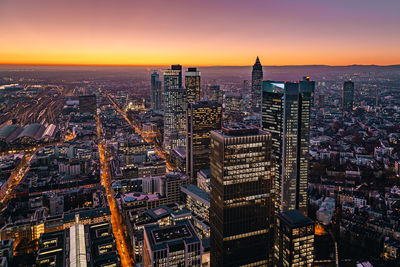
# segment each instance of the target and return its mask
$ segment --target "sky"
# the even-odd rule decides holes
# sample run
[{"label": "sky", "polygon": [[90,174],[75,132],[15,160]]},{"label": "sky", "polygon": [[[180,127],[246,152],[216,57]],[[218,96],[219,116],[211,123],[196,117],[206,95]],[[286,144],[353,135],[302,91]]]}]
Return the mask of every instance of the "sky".
[{"label": "sky", "polygon": [[0,0],[0,64],[71,64],[94,65],[163,65],[178,64],[198,66],[229,65],[250,65],[254,63],[255,57],[259,56],[263,65],[297,65],[320,64],[333,65],[372,64],[383,65],[400,64],[400,0],[140,0]]}]

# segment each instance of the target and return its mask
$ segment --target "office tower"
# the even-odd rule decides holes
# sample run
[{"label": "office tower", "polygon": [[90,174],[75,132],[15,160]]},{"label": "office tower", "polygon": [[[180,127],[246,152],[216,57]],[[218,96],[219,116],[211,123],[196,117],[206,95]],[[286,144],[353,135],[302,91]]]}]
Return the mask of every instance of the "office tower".
[{"label": "office tower", "polygon": [[252,76],[251,92],[252,106],[252,110],[257,113],[261,113],[261,109],[262,95],[261,90],[262,92],[262,87],[263,75],[262,66],[258,57],[257,56],[255,64],[253,65]]},{"label": "office tower", "polygon": [[173,149],[177,146],[185,146],[185,129],[186,125],[185,121],[186,113],[186,90],[182,88],[182,73],[180,65],[172,65],[171,69],[164,71],[164,147],[167,151],[171,151]]},{"label": "office tower", "polygon": [[277,214],[274,241],[275,239],[274,254],[274,266],[281,267],[308,266],[313,266],[314,256],[314,222],[309,218],[305,216],[300,212],[296,210],[292,210],[284,212]]},{"label": "office tower", "polygon": [[272,134],[272,158],[274,166],[275,207],[276,212],[296,209],[300,210],[303,214],[307,214],[307,191],[309,171],[309,159],[308,155],[309,147],[309,132],[310,110],[312,93],[315,83],[306,78],[297,83],[283,82],[263,81],[262,129]]},{"label": "office tower", "polygon": [[354,98],[354,83],[351,81],[346,81],[343,83],[342,94],[342,107],[343,111],[351,112],[353,110]]},{"label": "office tower", "polygon": [[151,89],[152,103],[152,107],[154,110],[158,110],[158,111],[162,109],[162,97],[161,86],[161,82],[159,78],[159,74],[157,72],[153,72],[151,75]]},{"label": "office tower", "polygon": [[172,65],[170,69],[166,70],[163,71],[164,79],[164,91],[166,91],[170,89],[175,89],[182,88],[182,66],[180,65]]},{"label": "office tower", "polygon": [[144,236],[143,259],[144,266],[148,267],[163,266],[200,267],[201,265],[202,249],[201,242],[192,225],[188,220],[184,220],[180,221],[177,221],[175,225],[161,227],[158,225],[149,225],[144,227]]},{"label": "office tower", "polygon": [[210,218],[210,246],[211,266],[265,266],[270,265],[272,260],[273,216],[273,209],[271,191],[272,187],[271,174],[271,135],[257,128],[248,128],[244,126],[237,126],[211,132],[211,155],[210,159],[211,171]]},{"label": "office tower", "polygon": [[95,114],[97,110],[96,95],[82,95],[84,96],[79,96],[79,112],[82,113],[90,113]]},{"label": "office tower", "polygon": [[185,87],[187,91],[187,100],[189,103],[192,102],[196,102],[200,101],[200,72],[195,68],[188,68],[188,71],[185,72]]},{"label": "office tower", "polygon": [[193,184],[196,184],[197,172],[203,169],[209,169],[210,143],[210,130],[217,130],[221,129],[222,123],[222,105],[216,102],[206,101],[199,102],[189,103],[187,107],[187,115],[186,120],[187,124],[186,141],[186,170],[191,179]]},{"label": "office tower", "polygon": [[211,101],[215,101],[222,104],[223,98],[222,92],[219,85],[212,85],[210,86],[209,87],[209,95],[210,93],[209,100]]}]

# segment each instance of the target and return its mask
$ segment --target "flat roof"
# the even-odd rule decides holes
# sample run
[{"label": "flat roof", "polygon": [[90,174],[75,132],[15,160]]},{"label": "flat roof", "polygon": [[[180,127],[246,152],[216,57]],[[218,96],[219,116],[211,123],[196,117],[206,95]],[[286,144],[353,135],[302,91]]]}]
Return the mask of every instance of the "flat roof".
[{"label": "flat roof", "polygon": [[234,124],[226,127],[223,127],[222,130],[216,130],[212,131],[226,138],[233,137],[248,136],[252,136],[270,134],[262,130],[257,127],[244,125],[245,124]]},{"label": "flat roof", "polygon": [[208,206],[210,206],[210,194],[207,192],[194,185],[186,185],[181,187],[182,192],[183,192],[188,195],[203,203]]},{"label": "flat roof", "polygon": [[152,236],[155,242],[158,243],[175,240],[176,239],[191,237],[192,235],[187,225],[173,225],[175,226],[160,229],[152,231]]},{"label": "flat roof", "polygon": [[309,217],[307,217],[297,210],[288,210],[290,211],[286,211],[279,214],[278,217],[292,228],[295,228],[309,225],[314,224],[314,220],[313,222]]},{"label": "flat roof", "polygon": [[156,250],[165,249],[168,247],[173,250],[178,246],[181,247],[184,243],[189,244],[199,242],[201,242],[192,225],[189,220],[186,219],[175,222],[175,225],[164,227],[159,226],[154,224],[145,226],[144,231],[147,239],[152,250]]}]

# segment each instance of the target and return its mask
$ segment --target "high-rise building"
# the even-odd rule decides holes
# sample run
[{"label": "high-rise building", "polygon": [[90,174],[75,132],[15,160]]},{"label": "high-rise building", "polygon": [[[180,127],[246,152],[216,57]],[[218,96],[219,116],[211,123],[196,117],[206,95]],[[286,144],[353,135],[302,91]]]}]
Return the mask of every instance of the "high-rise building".
[{"label": "high-rise building", "polygon": [[350,81],[346,81],[343,83],[342,94],[342,107],[343,111],[351,112],[353,110],[354,98],[354,82]]},{"label": "high-rise building", "polygon": [[203,169],[209,169],[210,143],[210,130],[219,130],[222,126],[222,106],[220,103],[208,101],[202,101],[200,102],[189,103],[187,107],[187,115],[186,120],[187,124],[186,141],[186,170],[191,179],[193,184],[196,184],[197,172]]},{"label": "high-rise building", "polygon": [[164,91],[166,91],[170,89],[175,89],[182,88],[182,66],[180,65],[171,65],[171,68],[163,71],[164,79]]},{"label": "high-rise building", "polygon": [[251,92],[252,106],[252,110],[257,113],[261,113],[262,92],[261,94],[262,89],[263,73],[261,62],[260,64],[260,62],[259,57],[257,57],[256,60],[255,64],[253,65],[252,76]]},{"label": "high-rise building", "polygon": [[195,68],[188,68],[188,69],[185,73],[185,87],[187,91],[187,100],[189,103],[192,102],[196,102],[200,101],[200,75],[201,73]]},{"label": "high-rise building", "polygon": [[151,75],[151,88],[152,104],[152,108],[155,110],[161,110],[162,108],[162,97],[161,86],[161,82],[159,78],[159,74],[157,72],[153,72]]},{"label": "high-rise building", "polygon": [[299,83],[264,81],[263,85],[262,129],[272,134],[272,158],[274,166],[275,207],[276,212],[297,209],[306,215],[308,202],[307,191],[309,172],[309,137],[310,109],[315,83],[307,78],[302,79]]},{"label": "high-rise building", "polygon": [[278,214],[276,220],[275,235],[274,239],[275,243],[274,248],[274,266],[279,267],[286,267],[305,266],[309,267],[313,266],[314,256],[314,222],[297,210],[291,210]]},{"label": "high-rise building", "polygon": [[209,100],[211,101],[215,101],[222,104],[223,98],[222,91],[220,89],[220,85],[210,85],[209,88]]},{"label": "high-rise building", "polygon": [[79,112],[82,113],[90,113],[95,114],[97,110],[96,95],[81,95],[83,96],[79,96]]},{"label": "high-rise building", "polygon": [[185,134],[186,124],[185,120],[186,114],[186,102],[187,104],[186,89],[182,89],[182,69],[180,65],[172,65],[170,70],[164,70],[164,148],[169,152],[177,146],[185,146]]},{"label": "high-rise building", "polygon": [[271,191],[272,187],[271,174],[271,134],[253,127],[237,126],[211,132],[211,156],[210,160],[211,170],[210,217],[210,248],[211,266],[269,266],[272,262],[273,216],[273,209]]},{"label": "high-rise building", "polygon": [[144,227],[144,235],[143,260],[144,266],[150,267],[157,266],[163,266],[200,267],[201,265],[202,250],[201,241],[190,222],[186,219],[181,221],[177,221],[175,225],[161,227],[158,225],[149,225]]}]

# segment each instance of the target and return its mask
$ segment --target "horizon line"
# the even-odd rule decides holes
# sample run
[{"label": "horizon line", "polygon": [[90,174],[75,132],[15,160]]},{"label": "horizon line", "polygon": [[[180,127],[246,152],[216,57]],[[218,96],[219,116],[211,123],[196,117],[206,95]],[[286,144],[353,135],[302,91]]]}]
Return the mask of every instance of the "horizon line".
[{"label": "horizon line", "polygon": [[[0,66],[62,66],[93,67],[168,67],[177,63],[167,64],[168,65],[158,64],[151,65],[143,64],[87,64],[73,63],[75,64],[53,63],[5,63],[0,63]],[[354,64],[340,65],[318,64],[296,64],[274,65],[261,65],[264,67],[288,67],[315,66],[338,67],[363,66],[389,67],[394,66],[400,66],[400,63],[396,64]],[[208,67],[250,67],[253,65],[199,65],[193,64],[187,65],[179,64],[185,66]]]}]

